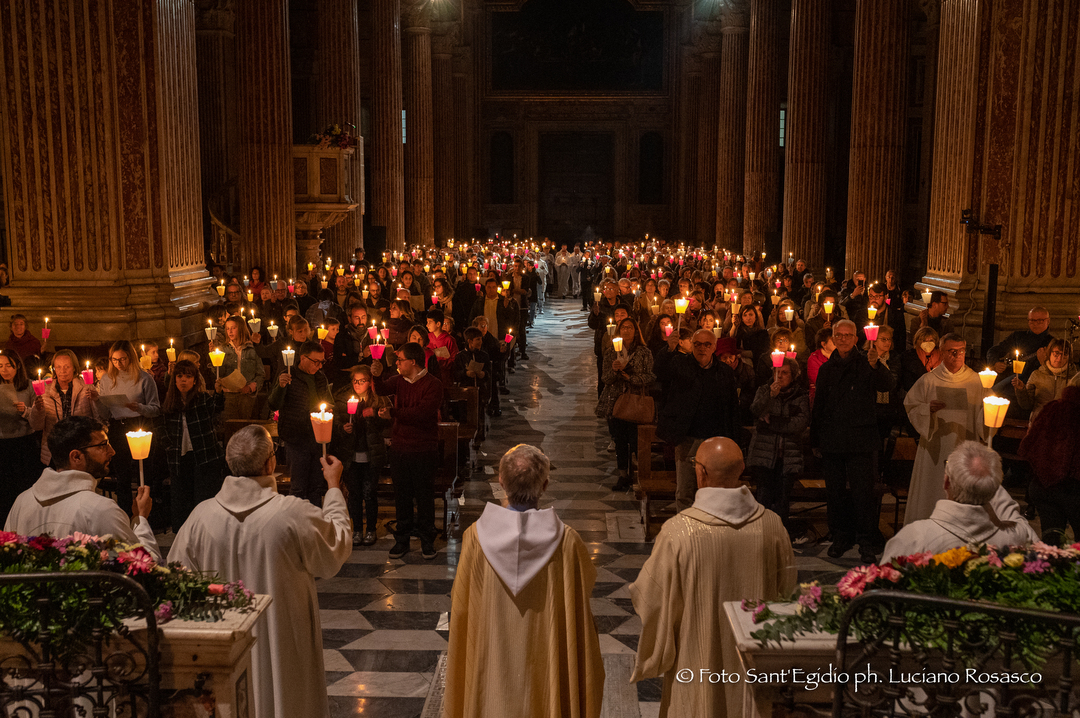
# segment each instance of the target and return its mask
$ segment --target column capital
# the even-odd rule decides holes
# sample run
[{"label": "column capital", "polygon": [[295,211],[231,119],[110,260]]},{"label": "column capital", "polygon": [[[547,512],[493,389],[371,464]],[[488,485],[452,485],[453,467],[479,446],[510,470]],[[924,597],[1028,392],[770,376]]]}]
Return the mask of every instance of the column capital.
[{"label": "column capital", "polygon": [[401,25],[404,32],[431,32],[431,0],[401,0]]},{"label": "column capital", "polygon": [[720,15],[721,28],[722,34],[741,33],[748,33],[750,28],[750,10],[748,0],[733,0],[726,5]]},{"label": "column capital", "polygon": [[221,32],[229,34],[235,34],[236,0],[195,0],[196,20],[196,32]]},{"label": "column capital", "polygon": [[925,15],[926,19],[927,25],[931,26],[935,26],[939,24],[940,16],[941,0],[915,0],[919,10]]}]

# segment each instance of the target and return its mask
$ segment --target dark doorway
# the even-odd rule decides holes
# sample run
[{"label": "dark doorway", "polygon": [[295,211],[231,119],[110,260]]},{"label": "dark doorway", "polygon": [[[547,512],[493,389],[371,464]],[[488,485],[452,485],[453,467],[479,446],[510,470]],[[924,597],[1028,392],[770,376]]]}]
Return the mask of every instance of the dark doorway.
[{"label": "dark doorway", "polygon": [[613,133],[544,133],[539,138],[540,195],[539,202],[539,222],[540,234],[553,240],[557,246],[564,243],[571,247],[574,243],[595,237],[612,238],[614,208]]}]

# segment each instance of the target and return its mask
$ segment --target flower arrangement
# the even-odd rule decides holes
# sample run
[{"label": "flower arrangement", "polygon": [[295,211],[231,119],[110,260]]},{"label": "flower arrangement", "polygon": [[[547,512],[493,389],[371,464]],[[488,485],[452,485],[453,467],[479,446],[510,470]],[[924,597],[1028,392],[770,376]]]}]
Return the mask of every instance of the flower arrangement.
[{"label": "flower arrangement", "polygon": [[[750,635],[764,646],[813,632],[838,633],[840,620],[850,601],[869,590],[887,589],[1036,610],[1080,614],[1080,542],[1061,549],[1038,541],[1026,546],[996,547],[983,544],[960,547],[936,554],[928,552],[894,558],[889,564],[860,566],[849,571],[834,587],[823,588],[815,582],[800,584],[790,600],[797,604],[793,615],[777,615],[765,601],[743,600],[742,609],[753,613],[753,622],[764,626]],[[1037,665],[1040,659],[1036,644],[1025,649],[1023,659],[1030,665]],[[929,612],[914,622],[932,623],[937,619]]]},{"label": "flower arrangement", "polygon": [[[123,543],[109,536],[99,537],[77,532],[68,537],[26,536],[0,531],[0,573],[103,571],[126,575],[140,584],[147,592],[155,607],[155,615],[160,623],[176,618],[210,621],[220,620],[226,609],[253,610],[253,594],[241,582],[215,583],[215,577],[192,571],[178,563],[159,565],[142,545]],[[48,633],[54,643],[63,638],[65,643],[86,642],[94,629],[119,630],[124,619],[136,616],[138,612],[134,602],[118,591],[106,600],[92,600],[90,586],[80,584],[53,583],[49,584],[13,584],[0,586],[0,633],[21,637]],[[44,587],[52,605],[59,607],[63,625],[41,610],[37,601]]]},{"label": "flower arrangement", "polygon": [[330,125],[323,132],[314,134],[309,140],[310,143],[318,145],[319,149],[327,149],[331,148],[346,149],[356,146],[357,142],[357,138],[354,133],[356,129],[354,125],[346,123],[344,126],[337,124]]}]

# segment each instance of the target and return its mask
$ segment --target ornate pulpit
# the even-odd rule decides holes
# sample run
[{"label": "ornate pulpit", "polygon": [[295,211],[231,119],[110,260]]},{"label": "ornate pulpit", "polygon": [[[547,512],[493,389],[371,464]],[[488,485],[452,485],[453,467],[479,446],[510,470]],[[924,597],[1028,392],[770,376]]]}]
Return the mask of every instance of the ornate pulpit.
[{"label": "ornate pulpit", "polygon": [[354,149],[325,148],[319,145],[293,145],[293,175],[295,195],[297,266],[303,268],[310,262],[318,266],[323,230],[344,220],[347,214],[359,206],[358,201],[353,200],[348,181],[348,169],[354,153]]}]

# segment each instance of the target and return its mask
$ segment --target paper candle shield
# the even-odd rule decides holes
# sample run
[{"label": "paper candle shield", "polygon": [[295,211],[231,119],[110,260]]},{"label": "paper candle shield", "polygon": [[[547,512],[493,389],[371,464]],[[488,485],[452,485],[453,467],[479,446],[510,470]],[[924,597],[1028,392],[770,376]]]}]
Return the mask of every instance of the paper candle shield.
[{"label": "paper candle shield", "polygon": [[1025,361],[1015,360],[1012,362],[1013,374],[1019,375],[1023,373],[1026,365]]},{"label": "paper candle shield", "polygon": [[983,399],[984,407],[984,425],[990,428],[1000,428],[1003,424],[1010,403],[1009,400],[995,396],[988,396]]},{"label": "paper candle shield", "polygon": [[373,341],[375,341],[378,334],[378,329],[374,326],[368,328],[368,332],[369,338]]},{"label": "paper candle shield", "polygon": [[348,414],[353,415],[356,413],[359,401],[354,395],[347,402],[347,410]]},{"label": "paper candle shield", "polygon": [[623,347],[623,341],[622,337],[614,337],[612,341],[613,343],[613,347],[616,352],[621,352]]},{"label": "paper candle shield", "polygon": [[988,368],[978,374],[983,388],[990,389],[994,386],[997,378],[997,374],[998,373]]},{"label": "paper candle shield", "polygon": [[784,316],[784,320],[789,322],[793,320],[795,310],[791,308],[786,308],[783,310]]},{"label": "paper candle shield", "polygon": [[781,351],[774,351],[771,355],[772,365],[774,368],[778,368],[782,366],[785,358],[785,353]]},{"label": "paper candle shield", "polygon": [[45,384],[44,380],[33,380],[32,383],[33,390],[36,396],[43,396],[45,389]]},{"label": "paper candle shield", "polygon": [[371,354],[372,357],[377,360],[382,360],[386,347],[386,345],[376,344],[370,346]]},{"label": "paper candle shield", "polygon": [[676,310],[677,314],[682,314],[686,312],[689,303],[688,299],[680,297],[675,300]]},{"label": "paper candle shield", "polygon": [[871,320],[875,319],[878,311],[876,307],[872,305],[868,305],[867,310],[868,318]]},{"label": "paper candle shield", "polygon": [[94,384],[94,374],[93,370],[82,370],[82,379],[84,383],[88,386]]},{"label": "paper candle shield", "polygon": [[271,324],[267,329],[268,332],[273,339],[277,339],[276,338],[279,328],[276,324]]},{"label": "paper candle shield", "polygon": [[286,368],[294,366],[295,354],[295,349],[287,348],[282,351],[283,363]]},{"label": "paper candle shield", "polygon": [[872,341],[876,341],[877,337],[878,337],[879,327],[873,324],[869,324],[864,328],[864,332],[867,340]]},{"label": "paper candle shield", "polygon": [[137,460],[143,460],[148,458],[153,433],[141,430],[126,433],[132,459]]},{"label": "paper candle shield", "polygon": [[222,366],[225,355],[223,351],[219,350],[214,350],[209,353],[211,363],[214,367],[218,367]]}]

